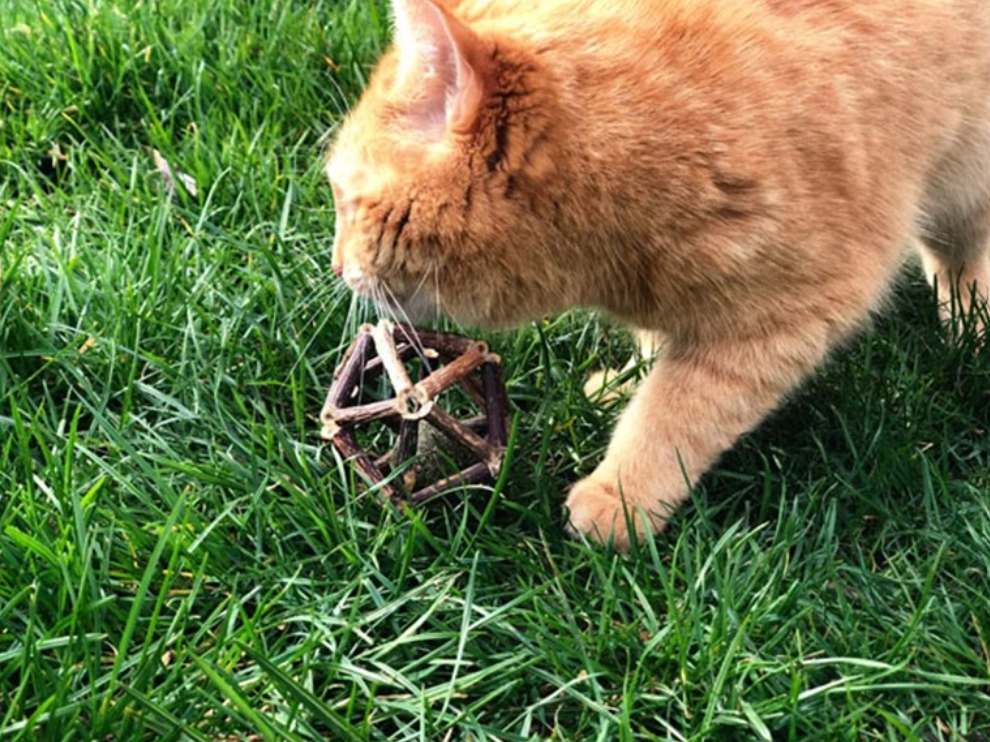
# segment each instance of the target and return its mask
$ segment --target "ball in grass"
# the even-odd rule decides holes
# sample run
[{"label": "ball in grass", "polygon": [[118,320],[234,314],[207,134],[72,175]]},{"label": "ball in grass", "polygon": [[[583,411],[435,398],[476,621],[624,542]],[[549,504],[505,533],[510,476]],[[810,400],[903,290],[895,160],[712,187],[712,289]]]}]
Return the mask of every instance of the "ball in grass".
[{"label": "ball in grass", "polygon": [[[458,335],[416,328],[383,320],[378,325],[363,325],[338,366],[321,415],[323,439],[330,441],[370,485],[392,500],[422,505],[464,485],[493,482],[500,470],[507,441],[507,399],[500,360],[485,343]],[[372,437],[374,426],[389,428],[395,441],[388,453],[377,454],[361,445],[361,437]],[[374,387],[385,388],[385,394],[373,395]]]}]

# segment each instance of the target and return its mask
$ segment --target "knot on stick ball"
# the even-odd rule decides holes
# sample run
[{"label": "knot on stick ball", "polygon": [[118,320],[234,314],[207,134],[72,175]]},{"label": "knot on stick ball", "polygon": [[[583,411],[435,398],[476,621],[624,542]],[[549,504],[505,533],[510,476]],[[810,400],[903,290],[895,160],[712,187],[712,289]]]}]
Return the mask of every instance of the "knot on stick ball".
[{"label": "knot on stick ball", "polygon": [[[500,358],[484,343],[458,335],[414,328],[384,320],[375,325],[363,325],[338,366],[321,415],[323,439],[330,441],[363,477],[390,499],[407,500],[415,504],[427,502],[463,485],[494,481],[500,470],[507,441],[507,400]],[[382,456],[362,447],[361,436],[367,438],[375,424],[391,429],[395,444]],[[457,403],[453,390],[460,390],[459,416],[440,404]],[[372,394],[375,387],[387,389],[385,394]],[[402,476],[390,477],[393,472],[402,469]],[[458,473],[444,477],[453,467]]]}]

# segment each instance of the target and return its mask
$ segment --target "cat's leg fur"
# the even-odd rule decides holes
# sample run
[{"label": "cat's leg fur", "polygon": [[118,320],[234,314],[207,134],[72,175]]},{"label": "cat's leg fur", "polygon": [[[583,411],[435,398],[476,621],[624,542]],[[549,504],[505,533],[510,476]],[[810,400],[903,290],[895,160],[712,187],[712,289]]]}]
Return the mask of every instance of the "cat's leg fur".
[{"label": "cat's leg fur", "polygon": [[[990,299],[990,203],[981,210],[954,221],[943,220],[919,241],[919,248],[925,272],[930,283],[937,288],[941,316],[944,321],[951,321],[954,308],[958,323],[971,312],[973,300],[985,305]],[[982,320],[977,316],[978,329],[985,331]]]},{"label": "cat's leg fur", "polygon": [[588,378],[584,386],[585,397],[595,402],[609,403],[630,394],[635,388],[638,382],[634,378],[620,383],[616,383],[619,378],[628,375],[642,362],[651,363],[661,351],[664,343],[663,336],[658,332],[642,329],[635,329],[632,333],[636,346],[636,350],[622,369],[606,369],[594,372]]},{"label": "cat's leg fur", "polygon": [[780,322],[774,332],[727,340],[714,344],[684,348],[673,346],[660,356],[651,374],[645,379],[619,421],[605,458],[596,471],[573,487],[566,504],[570,517],[569,531],[603,542],[611,539],[616,548],[624,550],[630,545],[627,517],[642,535],[649,524],[655,532],[662,530],[666,519],[688,495],[690,487],[741,435],[757,426],[770,411],[824,359],[830,348],[845,332],[837,331],[835,322],[807,317]]},{"label": "cat's leg fur", "polygon": [[990,86],[985,82],[983,95],[974,96],[968,124],[960,130],[956,143],[943,156],[928,179],[923,208],[923,233],[918,245],[925,271],[930,283],[937,287],[941,318],[946,321],[952,320],[952,310],[957,309],[957,321],[966,316],[972,309],[973,299],[984,304],[990,299],[990,96]]}]

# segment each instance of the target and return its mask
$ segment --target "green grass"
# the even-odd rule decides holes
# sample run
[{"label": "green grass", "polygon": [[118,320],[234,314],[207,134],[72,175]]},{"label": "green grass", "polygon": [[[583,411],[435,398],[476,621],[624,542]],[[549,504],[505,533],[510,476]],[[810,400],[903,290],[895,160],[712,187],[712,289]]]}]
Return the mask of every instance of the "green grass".
[{"label": "green grass", "polygon": [[[317,438],[322,394],[357,317],[330,272],[331,196],[318,171],[328,131],[359,91],[388,34],[383,8],[366,2],[193,0],[0,0],[0,733],[3,742],[69,740],[968,740],[990,740],[990,371],[986,354],[944,343],[928,291],[913,277],[876,330],[856,340],[755,434],[744,439],[703,483],[670,532],[629,559],[565,540],[559,510],[566,485],[595,466],[615,412],[588,404],[580,390],[589,369],[624,360],[625,340],[579,314],[491,338],[504,359],[518,416],[511,466],[499,488],[475,488],[444,508],[405,515],[355,492],[350,471]],[[152,161],[153,148],[196,180],[200,194],[167,196]]]}]

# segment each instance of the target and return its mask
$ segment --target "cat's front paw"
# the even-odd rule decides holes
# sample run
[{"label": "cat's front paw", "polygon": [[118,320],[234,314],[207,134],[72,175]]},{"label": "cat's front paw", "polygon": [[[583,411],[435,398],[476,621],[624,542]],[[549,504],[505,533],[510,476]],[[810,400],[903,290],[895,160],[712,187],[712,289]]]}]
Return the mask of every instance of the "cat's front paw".
[{"label": "cat's front paw", "polygon": [[624,501],[616,486],[588,477],[576,484],[572,489],[565,504],[565,509],[568,520],[567,531],[576,538],[584,536],[593,541],[603,544],[610,543],[618,551],[628,551],[631,545],[630,528],[632,524],[641,539],[648,529],[655,533],[662,531],[666,524],[665,519],[644,513],[642,507],[638,507],[628,498]]}]

